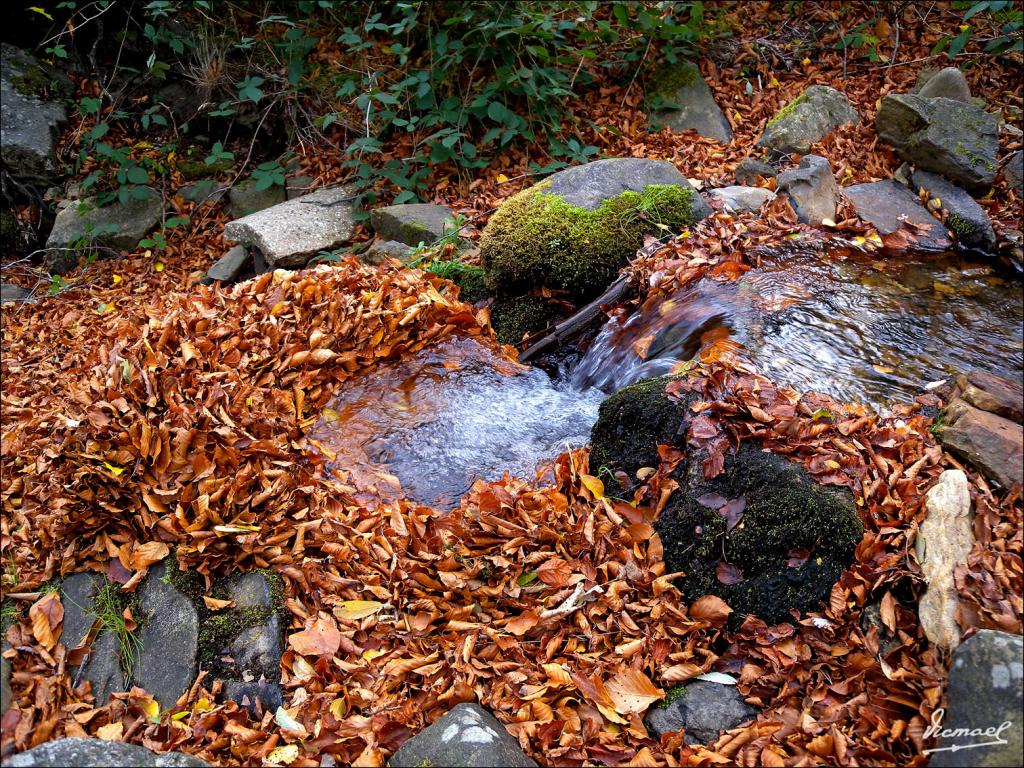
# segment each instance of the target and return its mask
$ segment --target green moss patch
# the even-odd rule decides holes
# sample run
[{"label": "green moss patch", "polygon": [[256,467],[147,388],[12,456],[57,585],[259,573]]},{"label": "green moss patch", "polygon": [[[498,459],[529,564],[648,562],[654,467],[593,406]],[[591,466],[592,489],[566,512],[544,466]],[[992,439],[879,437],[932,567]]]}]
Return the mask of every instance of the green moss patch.
[{"label": "green moss patch", "polygon": [[487,289],[485,275],[483,269],[478,266],[464,263],[454,260],[433,261],[425,268],[431,273],[455,283],[460,289],[459,295],[461,300],[468,303],[475,303],[487,297]]},{"label": "green moss patch", "polygon": [[538,284],[565,290],[579,298],[591,298],[612,281],[620,268],[628,262],[642,245],[644,235],[678,230],[694,222],[694,190],[672,185],[650,185],[641,193],[629,191],[605,201],[594,211],[573,206],[557,195],[545,193],[546,184],[541,184],[519,193],[508,199],[492,217],[484,231],[480,249],[481,260],[490,288],[511,295]]},{"label": "green moss patch", "polygon": [[519,344],[525,337],[541,331],[547,326],[560,320],[563,316],[560,306],[548,299],[536,296],[525,296],[516,298],[500,299],[491,308],[491,324],[500,343],[514,345]]},{"label": "green moss patch", "polygon": [[648,104],[667,109],[677,106],[676,99],[678,92],[682,89],[694,84],[699,79],[699,71],[695,65],[684,63],[678,63],[674,65],[664,64],[660,70],[652,77],[648,86],[646,97]]},{"label": "green moss patch", "polygon": [[766,127],[773,127],[794,113],[797,107],[808,100],[808,96],[805,92],[793,100],[786,105],[772,118],[768,122]]}]

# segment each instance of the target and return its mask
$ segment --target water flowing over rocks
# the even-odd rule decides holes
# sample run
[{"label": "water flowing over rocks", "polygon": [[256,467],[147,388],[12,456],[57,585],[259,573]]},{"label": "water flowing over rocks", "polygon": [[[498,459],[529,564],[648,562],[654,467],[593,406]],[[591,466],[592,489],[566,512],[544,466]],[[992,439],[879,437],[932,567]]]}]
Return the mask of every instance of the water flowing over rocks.
[{"label": "water flowing over rocks", "polygon": [[661,102],[661,108],[653,113],[652,120],[655,126],[664,126],[673,131],[694,130],[698,135],[710,138],[724,144],[732,140],[731,127],[716,102],[697,65],[691,62],[680,61],[673,64],[666,63],[653,75],[647,98],[650,103],[656,99]]},{"label": "water flowing over rocks", "polygon": [[694,681],[679,689],[669,691],[666,701],[651,707],[644,718],[644,724],[653,738],[659,738],[664,734],[685,730],[684,742],[688,744],[709,744],[715,742],[721,733],[757,716],[758,711],[746,703],[735,686],[706,681]]},{"label": "water flowing over rocks", "polygon": [[270,269],[301,267],[322,251],[328,251],[341,245],[351,238],[355,231],[354,208],[353,204],[354,194],[347,186],[317,190],[310,194],[271,207],[228,223],[225,227],[225,238],[258,248]]},{"label": "water flowing over rocks", "polygon": [[824,138],[836,128],[842,125],[859,123],[860,118],[847,97],[842,93],[828,86],[814,85],[809,87],[799,96],[784,107],[766,126],[764,133],[758,142],[759,146],[785,153],[808,154],[812,145]]},{"label": "water flowing over rocks", "polygon": [[449,766],[453,768],[484,768],[488,766],[505,766],[509,768],[535,768],[538,764],[524,753],[519,744],[491,714],[477,704],[462,703],[456,706],[431,725],[404,743],[387,762],[393,768],[419,768],[423,766]]}]

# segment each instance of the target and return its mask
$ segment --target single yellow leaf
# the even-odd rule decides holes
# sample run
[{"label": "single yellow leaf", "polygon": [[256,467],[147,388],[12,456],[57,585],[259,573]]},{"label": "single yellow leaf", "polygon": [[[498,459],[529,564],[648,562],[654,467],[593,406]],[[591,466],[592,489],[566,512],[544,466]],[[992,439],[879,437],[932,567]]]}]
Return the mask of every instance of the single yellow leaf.
[{"label": "single yellow leaf", "polygon": [[299,754],[299,747],[295,743],[274,748],[264,759],[264,764],[277,765],[288,765],[295,761]]},{"label": "single yellow leaf", "polygon": [[335,422],[339,420],[339,414],[334,409],[328,408],[323,408],[322,415],[325,421],[331,422]]},{"label": "single yellow leaf", "polygon": [[214,526],[215,532],[223,534],[233,534],[259,532],[260,526],[254,525],[232,524],[234,525],[220,525]]},{"label": "single yellow leaf", "polygon": [[155,700],[151,699],[145,703],[142,708],[147,717],[151,722],[155,723],[159,722],[160,708],[158,703]]},{"label": "single yellow leaf", "polygon": [[118,741],[123,737],[123,725],[120,721],[102,726],[98,729],[96,735],[100,740]]},{"label": "single yellow leaf", "polygon": [[508,182],[509,178],[504,174],[499,173],[495,178],[496,182],[500,184]]},{"label": "single yellow leaf", "polygon": [[589,490],[596,500],[604,498],[605,492],[603,481],[596,477],[585,474],[581,474],[581,483]]},{"label": "single yellow leaf", "polygon": [[361,654],[363,659],[370,661],[381,656],[385,655],[385,651],[378,649],[368,649]]},{"label": "single yellow leaf", "polygon": [[329,706],[330,713],[338,720],[342,720],[347,712],[347,708],[345,700],[341,698],[336,698]]},{"label": "single yellow leaf", "polygon": [[114,285],[116,285],[122,282],[124,280],[121,276],[117,274],[113,274],[112,279]]},{"label": "single yellow leaf", "polygon": [[198,713],[205,712],[213,709],[213,705],[211,701],[206,697],[202,697],[194,704],[193,710]]},{"label": "single yellow leaf", "polygon": [[334,614],[338,619],[353,620],[358,620],[374,614],[381,610],[386,604],[375,601],[352,600],[345,601],[333,609]]},{"label": "single yellow leaf", "polygon": [[161,262],[156,262],[154,265],[154,271],[158,273],[162,272],[164,270],[164,266],[166,266]]},{"label": "single yellow leaf", "polygon": [[120,476],[125,470],[124,468],[114,465],[109,462],[104,461],[103,463],[104,467],[108,469],[112,473],[116,476]]}]

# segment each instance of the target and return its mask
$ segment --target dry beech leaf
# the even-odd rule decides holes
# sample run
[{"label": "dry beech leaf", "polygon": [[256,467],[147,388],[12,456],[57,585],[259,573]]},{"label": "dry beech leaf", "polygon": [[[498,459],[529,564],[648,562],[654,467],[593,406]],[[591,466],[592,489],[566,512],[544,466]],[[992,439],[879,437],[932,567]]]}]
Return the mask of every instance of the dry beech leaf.
[{"label": "dry beech leaf", "polygon": [[212,611],[217,611],[233,607],[235,604],[233,600],[218,599],[203,594],[203,601],[207,608]]},{"label": "dry beech leaf", "polygon": [[288,639],[289,644],[298,654],[313,656],[333,655],[338,651],[341,641],[341,635],[334,620],[329,617],[316,616],[312,621],[308,621],[304,630],[290,635]]},{"label": "dry beech leaf", "polygon": [[689,613],[692,618],[708,622],[713,625],[720,626],[724,624],[732,609],[719,597],[712,595],[705,595],[694,602],[689,609]]},{"label": "dry beech leaf", "polygon": [[652,682],[641,670],[625,667],[618,671],[615,676],[605,683],[605,687],[614,704],[615,710],[624,715],[643,712],[654,702],[664,698],[665,692],[661,689],[655,686]]},{"label": "dry beech leaf", "polygon": [[544,583],[554,587],[561,587],[567,585],[572,574],[572,570],[566,561],[560,558],[555,557],[548,560],[535,569],[536,575]]},{"label": "dry beech leaf", "polygon": [[361,600],[349,600],[341,603],[333,608],[333,613],[337,618],[347,620],[358,620],[375,614],[387,605],[381,602]]},{"label": "dry beech leaf", "polygon": [[29,617],[31,621],[33,636],[47,651],[52,651],[57,644],[64,615],[64,609],[57,592],[50,592],[39,599],[29,608]]},{"label": "dry beech leaf", "polygon": [[538,611],[532,610],[524,612],[510,620],[505,624],[505,629],[515,635],[521,636],[538,624],[540,616]]}]

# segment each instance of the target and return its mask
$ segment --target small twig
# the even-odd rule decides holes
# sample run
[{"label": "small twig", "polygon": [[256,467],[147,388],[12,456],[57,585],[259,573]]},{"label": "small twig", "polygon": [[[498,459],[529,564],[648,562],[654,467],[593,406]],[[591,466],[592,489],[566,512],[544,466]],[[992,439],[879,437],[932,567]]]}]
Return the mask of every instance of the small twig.
[{"label": "small twig", "polygon": [[[620,105],[620,109],[624,107],[630,90],[635,82],[640,72],[653,42],[653,38],[649,36],[647,45],[640,61],[637,66],[633,76],[626,88]],[[574,73],[573,82],[576,76]],[[582,58],[580,63],[582,66]]]}]

